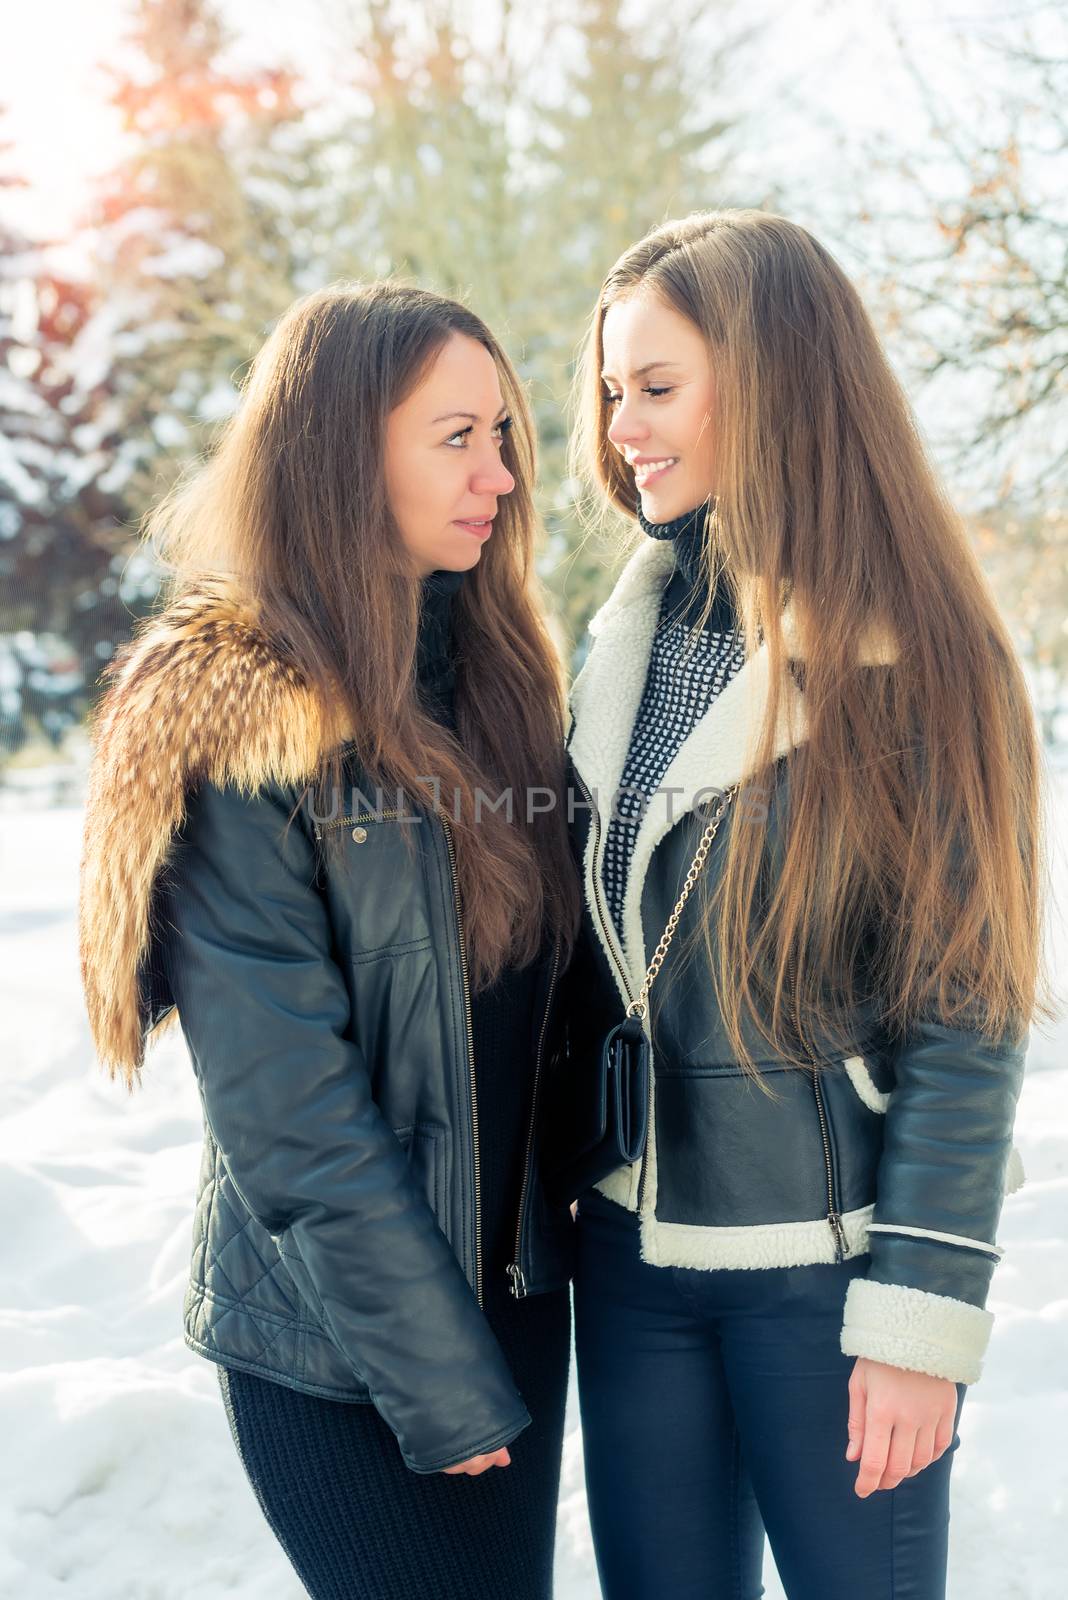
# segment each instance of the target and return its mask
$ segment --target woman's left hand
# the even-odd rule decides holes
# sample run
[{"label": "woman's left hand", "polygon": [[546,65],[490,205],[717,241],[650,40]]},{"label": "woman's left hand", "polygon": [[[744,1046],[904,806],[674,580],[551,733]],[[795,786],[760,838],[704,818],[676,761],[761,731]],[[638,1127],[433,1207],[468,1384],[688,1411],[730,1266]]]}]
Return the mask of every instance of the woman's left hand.
[{"label": "woman's left hand", "polygon": [[942,1454],[952,1441],[958,1395],[955,1382],[857,1357],[848,1385],[850,1400],[846,1460],[861,1460],[854,1491],[862,1498],[879,1489],[894,1489],[904,1478],[916,1475]]}]

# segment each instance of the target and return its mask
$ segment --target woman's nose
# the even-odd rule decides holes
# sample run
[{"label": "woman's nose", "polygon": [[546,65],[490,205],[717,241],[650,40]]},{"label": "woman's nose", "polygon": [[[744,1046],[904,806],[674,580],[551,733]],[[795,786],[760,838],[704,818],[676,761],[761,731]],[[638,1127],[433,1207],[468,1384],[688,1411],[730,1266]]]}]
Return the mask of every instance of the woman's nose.
[{"label": "woman's nose", "polygon": [[515,486],[515,479],[499,458],[495,461],[489,462],[472,476],[471,489],[473,494],[508,494]]},{"label": "woman's nose", "polygon": [[617,449],[622,451],[628,443],[639,443],[648,438],[648,428],[638,420],[634,413],[622,402],[614,414],[607,432],[608,439]]}]

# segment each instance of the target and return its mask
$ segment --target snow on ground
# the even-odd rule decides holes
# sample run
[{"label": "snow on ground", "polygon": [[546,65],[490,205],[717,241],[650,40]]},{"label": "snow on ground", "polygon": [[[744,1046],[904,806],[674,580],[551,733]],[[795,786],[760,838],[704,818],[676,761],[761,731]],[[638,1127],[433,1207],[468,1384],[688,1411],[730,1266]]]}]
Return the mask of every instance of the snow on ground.
[{"label": "snow on ground", "polygon": [[[81,1004],[76,955],[75,892],[82,812],[75,806],[42,807],[0,811],[0,1048],[7,1092],[0,1130],[0,1201],[6,1243],[0,1263],[0,1417],[0,1594],[37,1600],[220,1600],[299,1600],[304,1593],[260,1514],[235,1453],[211,1366],[182,1345],[181,1320],[200,1138],[199,1108],[181,1041],[167,1040],[151,1055],[143,1089],[132,1097],[95,1067]],[[1006,1200],[999,1240],[1006,1248],[988,1301],[997,1318],[983,1376],[966,1397],[952,1482],[950,1600],[1059,1600],[1064,1593],[1068,1412],[1064,1377],[1068,1330],[1068,1069],[1064,1021],[1033,1041],[1015,1132],[1027,1173],[1026,1187]],[[558,1600],[597,1600],[598,1591],[586,1517],[575,1397],[572,1391],[558,1534]],[[1061,850],[1056,866],[1062,905],[1068,906],[1068,773],[1054,779]],[[767,1600],[783,1597],[769,1550],[765,1574]],[[1068,942],[1061,927],[1056,934],[1057,972],[1068,972]]]}]

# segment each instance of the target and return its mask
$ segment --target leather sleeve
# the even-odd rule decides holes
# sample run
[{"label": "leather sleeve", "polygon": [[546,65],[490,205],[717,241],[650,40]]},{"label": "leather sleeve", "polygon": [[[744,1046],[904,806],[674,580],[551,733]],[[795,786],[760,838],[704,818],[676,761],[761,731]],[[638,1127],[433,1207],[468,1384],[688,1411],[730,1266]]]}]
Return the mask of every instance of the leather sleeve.
[{"label": "leather sleeve", "polygon": [[889,1098],[869,1241],[871,1264],[867,1277],[851,1281],[846,1297],[841,1342],[843,1352],[969,1384],[978,1381],[994,1318],[985,1306],[994,1267],[1003,1252],[996,1239],[1011,1151],[1016,1105],[1022,1088],[1027,1037],[998,1043],[936,1021],[925,1021],[902,1043],[895,1060],[896,1084]]},{"label": "leather sleeve", "polygon": [[299,815],[282,838],[296,792],[267,786],[252,796],[206,783],[193,793],[160,899],[167,973],[199,1083],[204,1112],[230,1177],[252,1216],[271,1233],[298,1287],[326,1325],[394,1433],[408,1467],[427,1474],[506,1444],[531,1422],[499,1345],[429,1204],[412,1180],[404,1150],[372,1098],[367,1062],[348,1032],[351,998],[335,960],[325,899],[316,884],[315,845]]}]

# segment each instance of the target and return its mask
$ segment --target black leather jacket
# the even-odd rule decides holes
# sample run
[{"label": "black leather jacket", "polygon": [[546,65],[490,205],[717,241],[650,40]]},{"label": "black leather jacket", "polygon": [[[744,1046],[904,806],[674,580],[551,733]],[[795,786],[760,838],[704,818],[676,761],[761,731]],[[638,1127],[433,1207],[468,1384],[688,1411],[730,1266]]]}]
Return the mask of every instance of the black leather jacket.
[{"label": "black leather jacket", "polygon": [[[185,1341],[204,1355],[330,1398],[373,1401],[397,1436],[406,1463],[417,1472],[432,1472],[508,1443],[531,1421],[480,1305],[483,1289],[479,1228],[478,1139],[467,975],[458,919],[451,829],[435,810],[409,807],[410,822],[389,811],[336,817],[324,829],[344,836],[340,854],[328,849],[307,800],[283,838],[299,789],[268,782],[251,797],[234,784],[203,783],[189,796],[186,820],[156,884],[153,923],[157,931],[146,969],[146,1030],[176,1003],[196,1071],[206,1125]],[[573,1222],[566,1206],[547,1207],[540,1180],[534,1106],[512,1276],[520,1294],[566,1286],[571,1275]],[[540,1067],[558,1046],[558,948],[544,964],[531,1047]],[[344,789],[372,794],[350,750]],[[416,838],[414,855],[405,849],[404,829]]]}]

